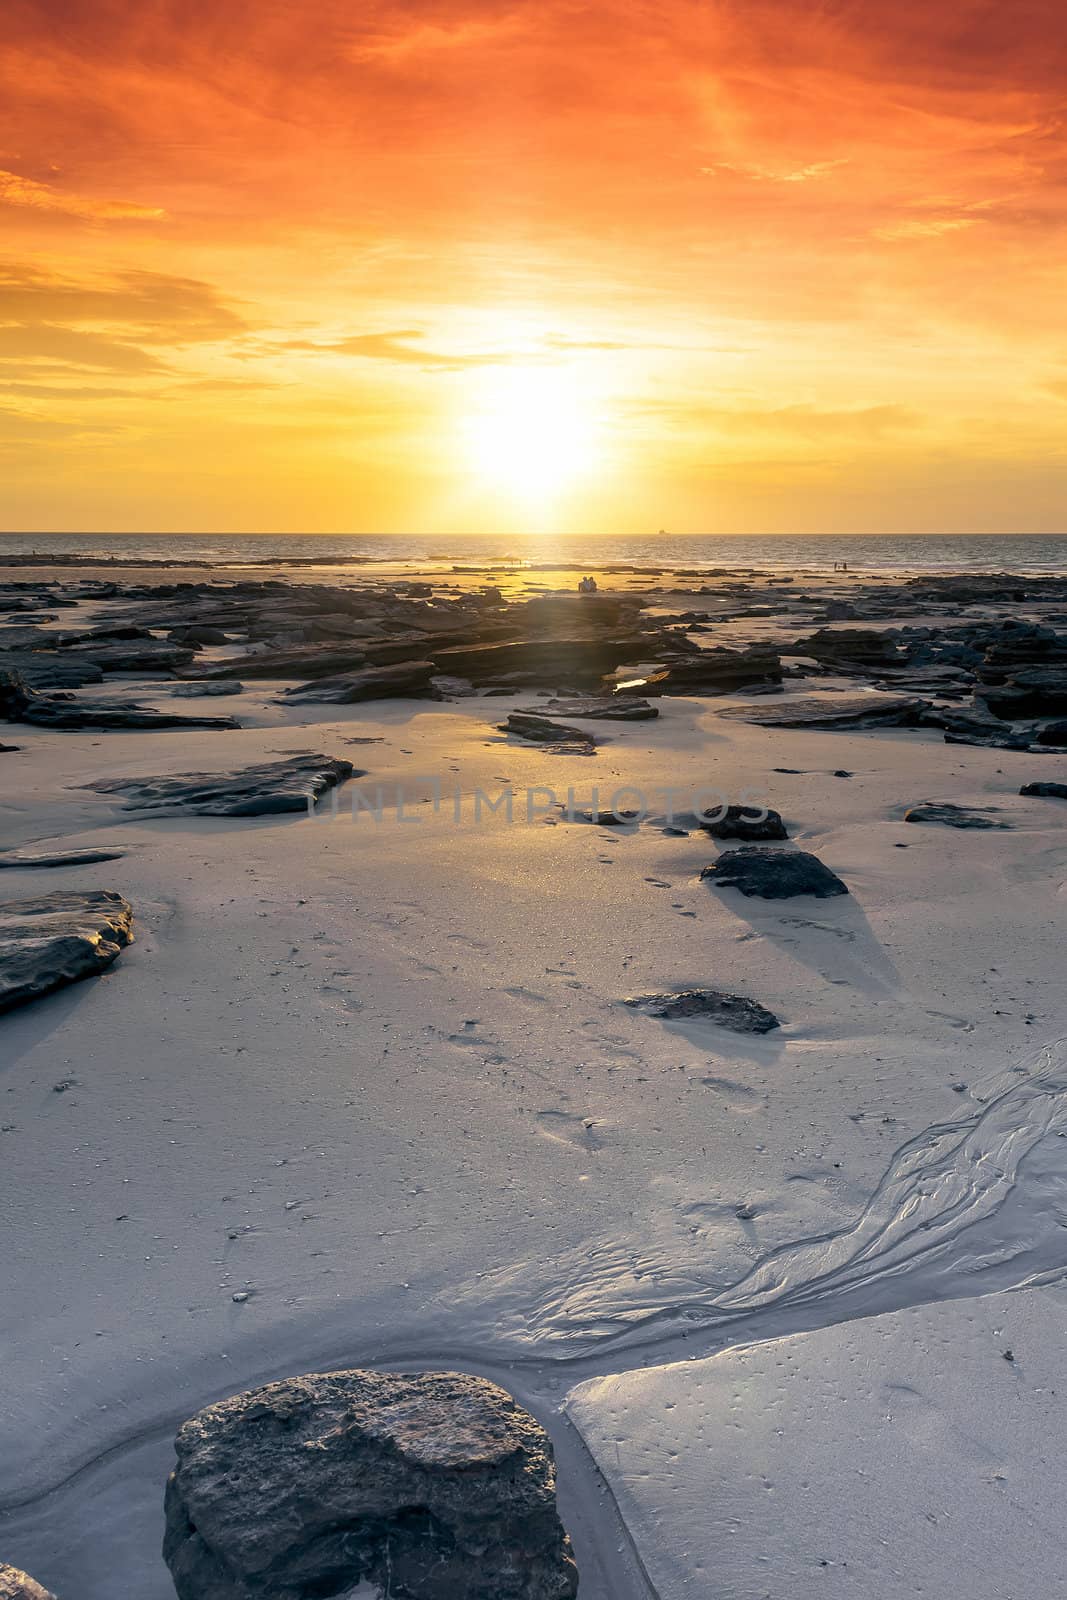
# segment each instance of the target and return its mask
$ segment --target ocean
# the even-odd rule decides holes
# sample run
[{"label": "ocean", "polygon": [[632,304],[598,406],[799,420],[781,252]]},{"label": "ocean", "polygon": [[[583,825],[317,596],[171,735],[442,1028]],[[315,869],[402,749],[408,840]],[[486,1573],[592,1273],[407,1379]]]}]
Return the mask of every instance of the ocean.
[{"label": "ocean", "polygon": [[508,537],[486,534],[457,536],[293,534],[32,534],[0,533],[0,562],[5,555],[78,554],[182,562],[267,562],[288,557],[340,558],[403,564],[516,564],[602,567],[615,564],[700,570],[721,566],[772,570],[823,571],[844,560],[856,572],[1067,572],[1067,535],[877,536],[845,535],[793,536],[789,535],[701,536],[697,535]]}]

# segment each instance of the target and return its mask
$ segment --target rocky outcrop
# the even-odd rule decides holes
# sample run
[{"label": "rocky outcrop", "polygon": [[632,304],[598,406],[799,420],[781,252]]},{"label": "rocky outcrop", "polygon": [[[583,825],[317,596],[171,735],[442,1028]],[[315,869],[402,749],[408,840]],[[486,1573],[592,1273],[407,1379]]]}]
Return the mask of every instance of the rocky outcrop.
[{"label": "rocky outcrop", "polygon": [[189,773],[151,777],[120,777],[97,780],[81,787],[105,794],[118,794],[124,797],[123,810],[238,817],[307,811],[324,793],[353,775],[355,769],[349,761],[308,752],[280,761],[263,763],[228,773]]},{"label": "rocky outcrop", "polygon": [[285,698],[290,701],[343,704],[357,703],[384,698],[413,697],[427,693],[434,668],[433,662],[425,660],[407,660],[392,665],[374,666],[331,678],[317,679],[283,691]]},{"label": "rocky outcrop", "polygon": [[131,906],[122,896],[111,891],[70,891],[0,903],[0,1011],[8,1010],[106,969],[133,939]]},{"label": "rocky outcrop", "polygon": [[103,640],[99,642],[84,640],[65,648],[62,654],[80,657],[97,666],[105,673],[114,672],[165,671],[186,665],[194,659],[193,647],[150,637],[128,641]]},{"label": "rocky outcrop", "polygon": [[582,688],[599,686],[600,679],[630,659],[634,659],[647,647],[639,634],[619,636],[593,636],[574,638],[529,638],[454,645],[434,649],[434,659],[440,672],[465,677],[478,686],[505,681],[515,687],[566,684]]},{"label": "rocky outcrop", "polygon": [[1006,720],[1046,717],[1061,717],[1067,713],[1067,666],[1032,666],[1015,672],[1002,687],[987,687],[980,691],[985,704],[994,716]]},{"label": "rocky outcrop", "polygon": [[21,1570],[0,1562],[0,1600],[56,1600],[55,1596]]},{"label": "rocky outcrop", "polygon": [[779,654],[762,646],[754,646],[745,650],[718,648],[698,651],[671,661],[664,667],[634,682],[632,686],[620,686],[618,694],[654,695],[719,695],[754,686],[776,686],[782,683],[782,668]]},{"label": "rocky outcrop", "polygon": [[275,679],[324,677],[354,671],[367,661],[365,648],[351,646],[327,648],[312,645],[283,649],[267,649],[231,657],[183,674],[187,682],[232,678],[235,674],[242,679]]},{"label": "rocky outcrop", "polygon": [[831,729],[918,725],[922,720],[929,703],[916,698],[871,693],[831,697],[813,696],[781,699],[773,704],[736,705],[722,708],[718,714],[728,718],[766,726],[802,728],[806,727]]},{"label": "rocky outcrop", "polygon": [[5,649],[0,651],[0,671],[19,676],[27,686],[40,691],[69,690],[103,682],[103,670],[92,662],[53,650],[24,651]]},{"label": "rocky outcrop", "polygon": [[694,989],[675,993],[641,996],[628,999],[625,1003],[651,1017],[667,1020],[682,1020],[701,1019],[713,1022],[734,1032],[745,1034],[764,1034],[780,1027],[779,1019],[763,1006],[751,1000],[709,989]]},{"label": "rocky outcrop", "polygon": [[743,846],[725,853],[701,871],[701,878],[711,880],[715,888],[736,888],[746,896],[773,899],[807,896],[827,898],[850,893],[843,881],[812,854],[797,850],[777,850],[751,846]]},{"label": "rocky outcrop", "polygon": [[811,658],[832,666],[840,672],[867,671],[873,668],[892,664],[900,659],[900,650],[896,639],[892,633],[861,629],[839,629],[823,628],[808,637],[798,639],[789,653]]},{"label": "rocky outcrop", "polygon": [[293,1600],[346,1595],[364,1581],[391,1595],[419,1600],[570,1600],[577,1592],[577,1571],[555,1506],[555,1474],[551,1446],[542,1428],[502,1390],[484,1380],[452,1372],[406,1375],[351,1370],[281,1381],[208,1407],[180,1428],[176,1440],[177,1466],[167,1485],[164,1555],[180,1600]]},{"label": "rocky outcrop", "polygon": [[768,808],[763,816],[759,816],[759,808],[729,805],[723,815],[715,819],[697,818],[697,825],[713,837],[719,839],[738,839],[746,841],[769,840],[783,840],[789,837],[786,827],[779,813]]},{"label": "rocky outcrop", "polygon": [[993,813],[997,808],[981,808],[962,806],[945,802],[924,802],[909,809],[905,814],[905,822],[916,824],[938,824],[959,829],[1008,829],[1012,826],[1010,822],[999,820]]},{"label": "rocky outcrop", "polygon": [[202,729],[233,730],[241,725],[229,717],[192,716],[180,713],[160,711],[136,702],[97,701],[90,698],[78,700],[71,695],[45,695],[28,687],[19,675],[0,669],[0,720],[16,721],[61,731],[144,729]]}]

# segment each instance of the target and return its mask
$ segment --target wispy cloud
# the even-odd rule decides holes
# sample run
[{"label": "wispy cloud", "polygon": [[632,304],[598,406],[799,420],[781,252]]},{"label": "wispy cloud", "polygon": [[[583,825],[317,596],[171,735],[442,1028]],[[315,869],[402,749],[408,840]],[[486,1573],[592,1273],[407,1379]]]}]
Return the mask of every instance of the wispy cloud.
[{"label": "wispy cloud", "polygon": [[765,182],[785,184],[797,184],[825,178],[834,171],[849,164],[847,158],[837,158],[811,163],[798,168],[774,169],[754,164],[733,162],[721,162],[703,166],[700,170],[705,176],[717,176],[728,174],[755,182]]},{"label": "wispy cloud", "polygon": [[977,225],[981,219],[976,216],[964,217],[940,217],[908,219],[878,227],[872,230],[872,236],[890,242],[937,238],[967,230]]},{"label": "wispy cloud", "polygon": [[74,194],[0,168],[0,205],[14,206],[42,212],[54,213],[92,222],[158,220],[166,214],[161,207],[148,207],[130,202],[94,199]]},{"label": "wispy cloud", "polygon": [[55,324],[38,323],[33,325],[15,324],[0,327],[0,362],[55,363],[68,368],[87,368],[128,374],[166,371],[158,359],[134,344],[97,333]]}]

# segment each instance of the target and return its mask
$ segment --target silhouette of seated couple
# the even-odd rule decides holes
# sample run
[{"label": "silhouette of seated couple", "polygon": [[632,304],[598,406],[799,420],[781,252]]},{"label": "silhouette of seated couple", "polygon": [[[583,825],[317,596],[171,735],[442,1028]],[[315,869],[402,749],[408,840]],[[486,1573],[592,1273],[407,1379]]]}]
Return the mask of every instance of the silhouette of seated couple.
[{"label": "silhouette of seated couple", "polygon": [[583,576],[579,582],[578,587],[578,592],[582,594],[593,594],[597,592],[597,584],[595,579],[590,576]]}]

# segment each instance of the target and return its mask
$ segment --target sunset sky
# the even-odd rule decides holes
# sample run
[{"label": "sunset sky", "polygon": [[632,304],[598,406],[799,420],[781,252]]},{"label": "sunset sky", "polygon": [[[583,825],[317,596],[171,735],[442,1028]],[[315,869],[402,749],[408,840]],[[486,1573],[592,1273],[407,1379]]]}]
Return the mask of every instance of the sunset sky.
[{"label": "sunset sky", "polygon": [[1067,149],[1067,16],[1061,0],[656,0],[397,3],[273,0],[7,0],[0,46],[0,523],[8,530],[574,531],[580,533],[1067,531]]}]

